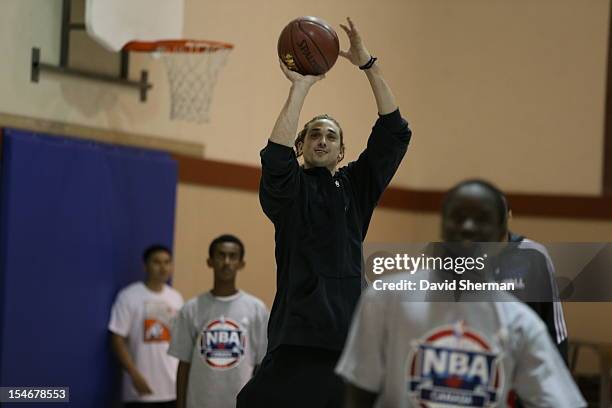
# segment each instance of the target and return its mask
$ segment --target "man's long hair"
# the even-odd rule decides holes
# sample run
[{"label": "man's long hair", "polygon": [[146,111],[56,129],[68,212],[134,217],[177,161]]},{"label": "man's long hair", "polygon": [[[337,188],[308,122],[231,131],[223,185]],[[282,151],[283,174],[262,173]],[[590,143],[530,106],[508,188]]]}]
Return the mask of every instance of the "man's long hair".
[{"label": "man's long hair", "polygon": [[296,139],[294,143],[295,152],[297,157],[301,157],[302,153],[301,149],[298,147],[299,143],[303,144],[306,135],[311,124],[316,121],[326,119],[332,121],[339,129],[339,134],[341,145],[341,151],[342,155],[338,161],[338,164],[344,157],[344,151],[343,132],[341,127],[339,123],[336,119],[331,116],[327,114],[322,114],[316,116],[306,123],[303,128],[298,134]]}]

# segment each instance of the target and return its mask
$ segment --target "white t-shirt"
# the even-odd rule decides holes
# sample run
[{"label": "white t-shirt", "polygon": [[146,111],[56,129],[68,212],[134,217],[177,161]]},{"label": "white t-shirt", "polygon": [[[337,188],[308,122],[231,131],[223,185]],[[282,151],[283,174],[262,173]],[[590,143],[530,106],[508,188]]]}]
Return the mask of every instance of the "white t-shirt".
[{"label": "white t-shirt", "polygon": [[[431,408],[450,407],[505,407],[509,390],[514,390],[526,407],[583,408],[586,404],[551,340],[543,323],[531,309],[508,295],[509,301],[487,302],[413,302],[408,291],[389,292],[377,291],[370,287],[361,297],[343,353],[335,371],[356,387],[378,394],[377,407],[401,408],[426,406]],[[391,279],[402,279],[402,273]]]},{"label": "white t-shirt", "polygon": [[182,361],[191,363],[187,393],[187,408],[235,408],[237,394],[252,376],[254,367],[261,362],[265,354],[267,345],[267,325],[269,313],[264,303],[246,292],[240,291],[236,294],[228,297],[215,297],[209,292],[203,294],[186,302],[185,306],[180,310],[172,330],[172,340],[168,352]]},{"label": "white t-shirt", "polygon": [[128,374],[124,372],[123,379],[123,401],[141,401],[145,402],[168,401],[176,399],[176,374],[179,361],[167,354],[171,333],[172,322],[177,312],[183,306],[183,298],[176,290],[165,284],[161,292],[152,291],[142,282],[135,282],[120,291],[112,309],[108,329],[117,335],[128,338],[128,346],[129,352],[137,368],[146,380],[153,393],[145,396],[140,396],[133,386],[131,379]]}]

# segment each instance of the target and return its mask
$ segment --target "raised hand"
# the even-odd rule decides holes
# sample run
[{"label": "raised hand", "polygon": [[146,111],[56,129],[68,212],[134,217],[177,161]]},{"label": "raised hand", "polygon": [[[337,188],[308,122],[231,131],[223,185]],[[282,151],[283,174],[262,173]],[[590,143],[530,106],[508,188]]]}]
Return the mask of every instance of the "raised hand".
[{"label": "raised hand", "polygon": [[309,87],[321,79],[325,78],[325,75],[314,76],[312,75],[303,75],[297,72],[291,70],[279,59],[281,69],[285,76],[294,84],[301,84],[306,85]]},{"label": "raised hand", "polygon": [[281,69],[284,74],[291,82],[291,86],[287,100],[281,111],[273,128],[269,140],[272,142],[293,148],[297,131],[299,117],[306,97],[312,85],[326,76],[322,75],[317,76],[307,75],[301,75],[300,73],[292,71],[279,59]]},{"label": "raised hand", "polygon": [[351,19],[347,17],[348,26],[340,23],[340,27],[346,32],[350,42],[350,48],[346,51],[340,51],[340,55],[349,60],[353,64],[357,66],[365,65],[370,59],[370,54],[363,43],[361,36],[356,26]]}]

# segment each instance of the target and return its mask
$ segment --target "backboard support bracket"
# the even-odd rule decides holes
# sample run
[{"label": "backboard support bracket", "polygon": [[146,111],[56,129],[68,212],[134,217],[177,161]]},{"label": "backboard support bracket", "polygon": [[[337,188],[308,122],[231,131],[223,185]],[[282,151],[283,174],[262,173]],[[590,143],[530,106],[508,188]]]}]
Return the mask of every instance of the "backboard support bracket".
[{"label": "backboard support bracket", "polygon": [[72,0],[62,0],[62,23],[60,43],[60,60],[59,65],[55,65],[46,63],[40,61],[41,53],[40,49],[36,47],[32,47],[31,62],[31,82],[38,83],[41,71],[46,72],[108,83],[131,88],[138,89],[141,102],[146,102],[148,91],[154,86],[148,80],[148,70],[141,70],[139,82],[128,79],[129,63],[129,51],[122,50],[120,56],[120,61],[119,72],[117,76],[77,69],[68,66],[68,61],[70,46],[70,34],[72,30],[85,30],[85,25],[81,23],[75,23],[71,22],[71,10]]}]

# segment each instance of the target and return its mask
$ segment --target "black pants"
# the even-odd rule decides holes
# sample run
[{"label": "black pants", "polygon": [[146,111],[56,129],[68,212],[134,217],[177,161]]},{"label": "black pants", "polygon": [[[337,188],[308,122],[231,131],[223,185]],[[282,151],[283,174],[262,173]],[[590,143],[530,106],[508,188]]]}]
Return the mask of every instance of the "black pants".
[{"label": "black pants", "polygon": [[334,372],[340,353],[311,347],[283,345],[265,357],[255,375],[242,389],[237,397],[237,408],[303,408],[340,408],[342,404],[342,398],[344,390],[343,381]]},{"label": "black pants", "polygon": [[174,399],[173,401],[155,402],[128,402],[124,403],[124,408],[176,408],[176,402]]}]

